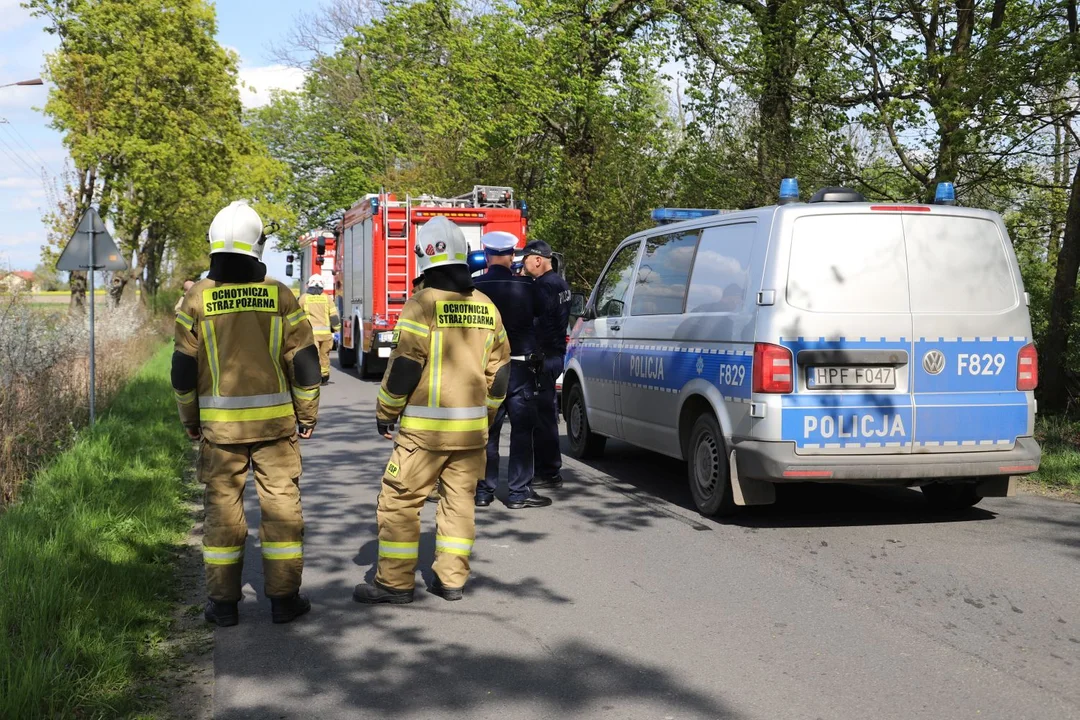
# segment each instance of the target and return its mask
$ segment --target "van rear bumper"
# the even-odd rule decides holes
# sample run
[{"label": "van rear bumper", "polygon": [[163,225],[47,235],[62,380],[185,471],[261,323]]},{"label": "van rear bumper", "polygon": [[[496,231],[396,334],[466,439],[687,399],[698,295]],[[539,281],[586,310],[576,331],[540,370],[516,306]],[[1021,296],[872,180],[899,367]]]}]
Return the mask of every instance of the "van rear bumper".
[{"label": "van rear bumper", "polygon": [[882,455],[855,455],[801,456],[796,454],[794,443],[745,440],[734,442],[737,470],[740,477],[773,482],[830,482],[875,484],[919,485],[921,480],[954,478],[1026,475],[1038,469],[1041,457],[1041,449],[1033,437],[1020,437],[1012,450],[979,452]]}]

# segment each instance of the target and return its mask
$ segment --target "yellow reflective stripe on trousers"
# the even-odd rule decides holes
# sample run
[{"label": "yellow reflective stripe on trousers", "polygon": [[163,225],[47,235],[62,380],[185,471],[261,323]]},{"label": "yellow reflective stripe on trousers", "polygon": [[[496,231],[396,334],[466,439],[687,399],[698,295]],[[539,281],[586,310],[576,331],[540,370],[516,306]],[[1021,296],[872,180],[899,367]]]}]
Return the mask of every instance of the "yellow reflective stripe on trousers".
[{"label": "yellow reflective stripe on trousers", "polygon": [[269,420],[293,416],[295,411],[291,402],[283,405],[242,409],[220,409],[200,408],[200,419],[205,422],[229,422]]},{"label": "yellow reflective stripe on trousers", "polygon": [[217,343],[213,320],[204,320],[202,324],[203,328],[203,340],[207,355],[212,381],[212,395],[216,396],[220,394],[220,372]]},{"label": "yellow reflective stripe on trousers", "polygon": [[176,398],[178,402],[185,405],[190,404],[195,401],[196,395],[196,391],[192,389],[192,391],[185,393],[174,392]]},{"label": "yellow reflective stripe on trousers", "polygon": [[281,316],[274,316],[271,320],[271,330],[269,344],[269,351],[279,382],[279,392],[285,392],[287,387],[285,376],[281,364],[283,340],[283,322]]},{"label": "yellow reflective stripe on trousers", "polygon": [[428,327],[419,323],[405,319],[399,319],[396,325],[397,328],[425,338],[429,336],[430,332]]},{"label": "yellow reflective stripe on trousers", "polygon": [[261,546],[263,558],[271,560],[282,560],[301,559],[303,555],[302,547],[303,543],[299,541],[291,542],[262,542]]},{"label": "yellow reflective stripe on trousers", "polygon": [[238,564],[241,562],[243,554],[243,546],[226,546],[222,547],[204,546],[203,551],[204,563],[211,565],[225,565]]},{"label": "yellow reflective stripe on trousers", "polygon": [[290,314],[286,318],[289,322],[292,327],[296,325],[307,317],[305,310],[301,307],[300,309]]},{"label": "yellow reflective stripe on trousers", "polygon": [[428,407],[438,407],[441,403],[442,378],[441,380],[442,364],[443,333],[439,331],[432,332],[429,348],[428,366],[429,370]]},{"label": "yellow reflective stripe on trousers", "polygon": [[396,398],[385,391],[384,389],[380,388],[377,396],[379,400],[389,407],[403,407],[407,402],[407,397]]},{"label": "yellow reflective stripe on trousers", "polygon": [[194,322],[194,318],[181,311],[176,313],[176,322],[180,324],[187,329],[190,330],[193,328]]},{"label": "yellow reflective stripe on trousers", "polygon": [[379,557],[406,559],[418,558],[418,542],[400,542],[388,541],[379,539]]},{"label": "yellow reflective stripe on trousers", "polygon": [[304,400],[313,400],[318,398],[320,394],[320,388],[317,387],[311,390],[305,390],[301,388],[293,386],[292,389],[292,394],[294,398]]},{"label": "yellow reflective stripe on trousers", "polygon": [[471,553],[472,548],[474,543],[474,539],[437,535],[436,540],[435,551],[468,557]]}]

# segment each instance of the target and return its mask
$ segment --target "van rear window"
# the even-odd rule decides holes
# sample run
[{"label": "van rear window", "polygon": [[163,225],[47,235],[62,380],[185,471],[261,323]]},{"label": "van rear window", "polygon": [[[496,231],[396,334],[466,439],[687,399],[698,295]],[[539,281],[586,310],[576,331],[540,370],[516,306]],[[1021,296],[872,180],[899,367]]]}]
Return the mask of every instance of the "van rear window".
[{"label": "van rear window", "polygon": [[911,309],[917,313],[954,312],[996,312],[1010,309],[1018,303],[1018,292],[1002,236],[996,223],[985,219],[948,216],[904,216],[904,229],[908,252],[908,263],[911,280]]},{"label": "van rear window", "polygon": [[846,215],[811,215],[798,218],[794,224],[787,284],[787,303],[794,307],[814,312],[829,313],[874,312],[909,312],[908,286],[902,216],[898,215],[861,213]]}]

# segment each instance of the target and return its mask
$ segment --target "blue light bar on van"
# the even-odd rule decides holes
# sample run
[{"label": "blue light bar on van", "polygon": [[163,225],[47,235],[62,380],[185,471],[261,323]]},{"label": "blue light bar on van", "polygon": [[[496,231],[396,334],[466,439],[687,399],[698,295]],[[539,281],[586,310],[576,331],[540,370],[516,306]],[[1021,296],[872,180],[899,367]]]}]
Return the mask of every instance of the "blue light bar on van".
[{"label": "blue light bar on van", "polygon": [[799,188],[797,178],[784,178],[781,182],[779,194],[779,204],[782,205],[799,202]]},{"label": "blue light bar on van", "polygon": [[717,209],[672,208],[657,208],[652,211],[651,216],[652,220],[658,224],[663,224],[695,219],[719,214],[721,211]]},{"label": "blue light bar on van", "polygon": [[935,200],[935,204],[944,205],[956,205],[955,185],[951,182],[941,182],[936,186]]},{"label": "blue light bar on van", "polygon": [[470,272],[476,272],[486,268],[486,259],[483,251],[471,253],[468,257],[467,264]]}]

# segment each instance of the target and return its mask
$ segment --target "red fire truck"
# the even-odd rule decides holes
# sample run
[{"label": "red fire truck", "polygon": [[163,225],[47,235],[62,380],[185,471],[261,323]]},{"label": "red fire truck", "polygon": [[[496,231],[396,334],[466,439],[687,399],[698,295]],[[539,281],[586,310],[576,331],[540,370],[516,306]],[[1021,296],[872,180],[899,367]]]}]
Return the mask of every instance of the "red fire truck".
[{"label": "red fire truck", "polygon": [[[300,283],[301,292],[305,292],[308,280],[313,275],[321,275],[324,281],[324,294],[335,296],[335,265],[336,239],[334,233],[326,230],[316,230],[300,238],[298,242],[299,248],[298,278]],[[294,255],[290,254],[286,256],[286,276],[293,276]]]},{"label": "red fire truck", "polygon": [[446,217],[460,226],[469,244],[470,254],[481,251],[480,238],[484,233],[499,230],[514,234],[523,248],[526,241],[527,209],[525,202],[515,203],[512,188],[476,185],[471,192],[451,198],[406,195],[402,201],[395,194],[381,193],[367,195],[347,211],[339,228],[334,265],[338,303],[343,322],[339,359],[342,367],[358,366],[362,378],[383,372],[391,350],[393,330],[402,307],[412,293],[412,282],[417,275],[414,249],[417,233],[424,223],[435,217]]}]

